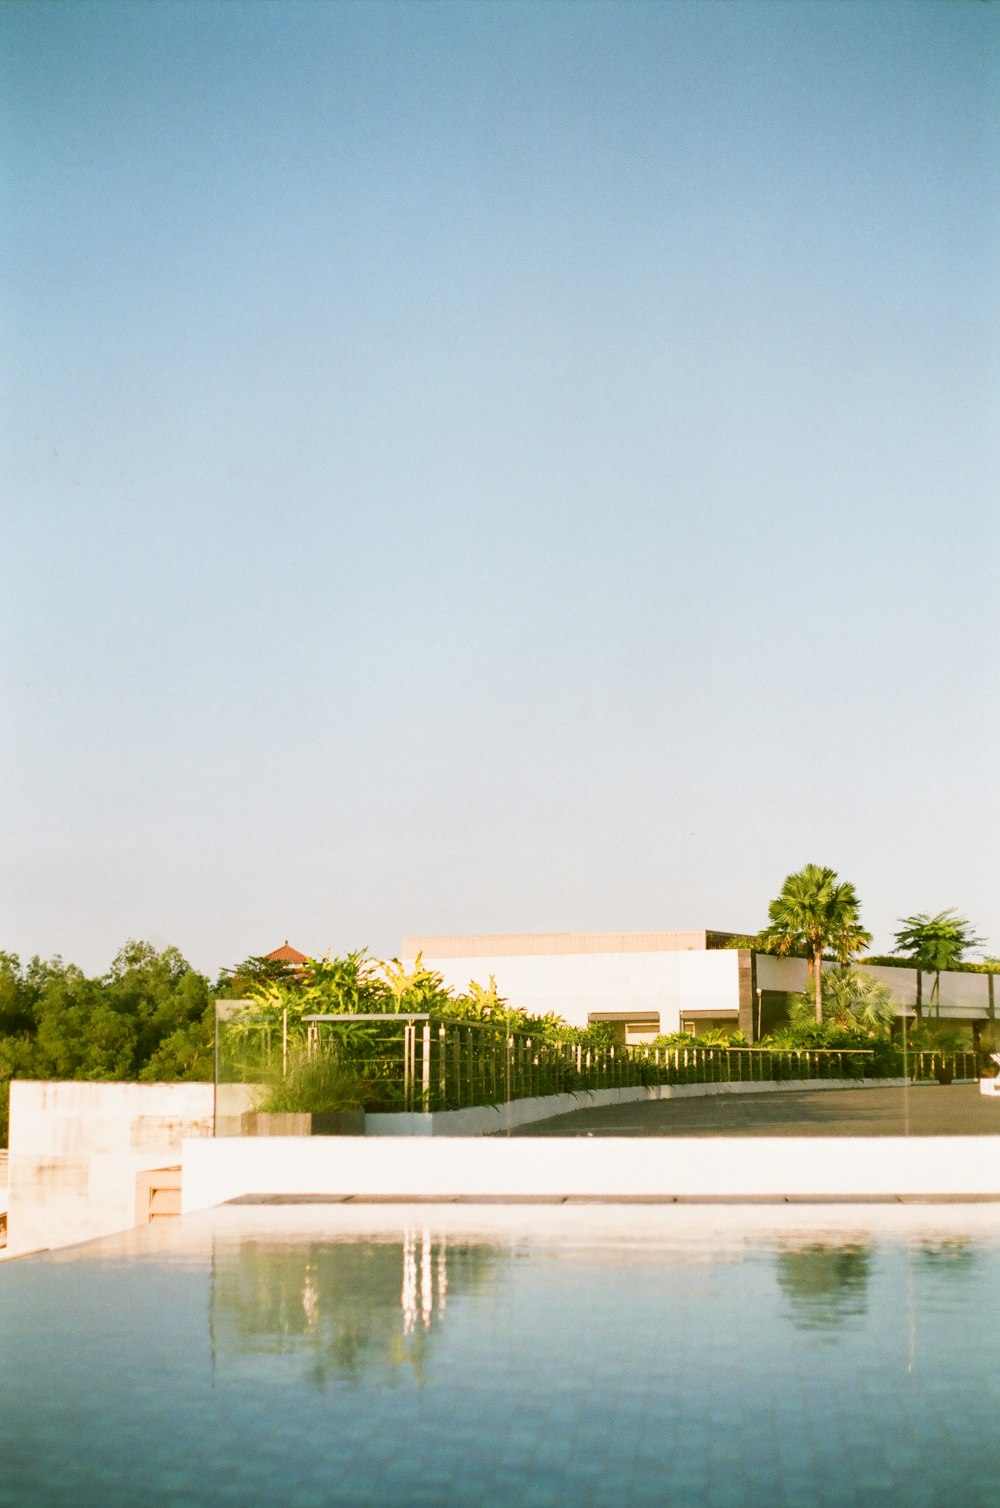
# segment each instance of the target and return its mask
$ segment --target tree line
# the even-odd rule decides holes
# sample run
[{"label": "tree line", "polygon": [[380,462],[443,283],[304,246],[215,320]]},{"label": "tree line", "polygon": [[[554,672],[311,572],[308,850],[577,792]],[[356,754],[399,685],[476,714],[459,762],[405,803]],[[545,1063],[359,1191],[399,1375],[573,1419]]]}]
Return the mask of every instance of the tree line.
[{"label": "tree line", "polygon": [[[824,1019],[822,962],[829,955],[844,969],[870,945],[871,935],[861,924],[860,903],[854,886],[827,867],[810,864],[787,876],[777,897],[768,906],[768,922],[756,939],[760,950],[778,954],[804,956],[808,963],[810,991],[815,1003],[815,1019],[820,1024]],[[968,952],[981,947],[983,939],[976,935],[969,921],[950,908],[933,916],[922,912],[902,919],[895,937],[897,961],[905,961],[918,970],[917,1015],[921,1016],[921,974],[933,975],[929,1006],[939,1015],[941,974],[961,963]]]},{"label": "tree line", "polygon": [[[12,1078],[156,1082],[212,1079],[214,1056],[214,997],[253,999],[258,1010],[280,1013],[290,1002],[294,1015],[310,1010],[389,1012],[428,1011],[469,1020],[497,1020],[557,1037],[571,1030],[553,1016],[533,1017],[498,995],[494,981],[454,994],[419,958],[410,970],[396,960],[381,964],[362,950],[336,959],[310,960],[300,971],[262,957],[250,957],[212,982],[190,965],[177,948],[130,940],[117,954],[107,974],[94,978],[59,958],[22,962],[16,954],[0,952],[0,1144],[5,1145],[9,1083]],[[767,926],[744,943],[764,951],[807,958],[809,969],[808,1013],[817,1023],[848,1022],[868,1032],[887,1030],[892,1008],[850,968],[872,939],[861,924],[859,899],[853,886],[827,867],[808,865],[788,877],[769,906]],[[896,934],[897,958],[933,976],[929,1005],[939,1010],[941,973],[958,965],[981,943],[968,921],[952,909],[933,916],[921,913],[903,919]],[[841,966],[840,975],[824,979],[821,963],[832,956]]]},{"label": "tree line", "polygon": [[0,953],[0,1145],[5,1145],[10,1079],[143,1081],[207,1080],[212,1078],[214,1045],[213,991],[208,979],[196,971],[173,946],[158,950],[147,942],[129,941],[118,953],[106,975],[89,978],[77,965],[35,957],[25,964],[14,953]]},{"label": "tree line", "polygon": [[[10,1082],[13,1078],[145,1082],[211,1080],[214,1070],[215,998],[244,999],[258,1021],[280,1020],[283,1012],[295,1022],[310,1011],[390,1013],[408,1011],[431,1012],[471,1021],[505,1020],[510,1026],[555,1036],[570,1030],[554,1016],[535,1017],[502,999],[492,978],[485,987],[471,980],[466,992],[449,992],[439,974],[425,968],[419,958],[410,970],[395,959],[383,964],[361,950],[341,958],[311,960],[299,970],[261,956],[222,971],[215,983],[194,969],[174,946],[158,950],[148,942],[131,940],[118,952],[107,974],[94,978],[59,958],[22,962],[16,954],[0,952],[0,1146],[6,1145]],[[595,1040],[608,1030],[594,1027],[588,1035]]]}]

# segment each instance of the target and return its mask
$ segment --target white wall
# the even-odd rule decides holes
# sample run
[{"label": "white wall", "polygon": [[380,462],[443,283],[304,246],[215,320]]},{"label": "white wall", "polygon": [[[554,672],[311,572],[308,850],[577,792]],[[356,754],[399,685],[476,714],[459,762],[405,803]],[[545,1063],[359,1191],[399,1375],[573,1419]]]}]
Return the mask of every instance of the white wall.
[{"label": "white wall", "polygon": [[738,1006],[738,954],[733,950],[594,953],[452,958],[423,957],[424,966],[441,974],[449,988],[463,992],[472,978],[486,986],[492,973],[501,995],[534,1015],[554,1012],[572,1025],[585,1026],[591,1012],[639,1010],[660,1012],[662,1033],[679,1030],[681,1008],[735,1010]]},{"label": "white wall", "polygon": [[306,1195],[414,1198],[762,1198],[819,1198],[1000,1196],[1000,1136],[956,1137],[893,1138],[728,1138],[649,1138],[642,1143],[642,1156],[630,1155],[636,1144],[616,1138],[292,1138],[220,1139],[185,1142],[183,1157],[183,1210],[184,1214],[246,1195]]},{"label": "white wall", "polygon": [[795,993],[803,992],[807,982],[807,966],[805,960],[794,958],[781,958],[759,953],[756,957],[756,983],[758,988],[762,990]]},{"label": "white wall", "polygon": [[[985,1017],[988,1005],[989,977],[982,974],[955,972],[944,972],[941,977],[941,1014],[958,1016],[981,1015]],[[933,983],[933,975],[923,974],[923,1006],[926,1011]],[[1000,980],[994,978],[995,1003],[1000,1007]]]},{"label": "white wall", "polygon": [[[731,948],[700,952],[683,952],[675,955],[678,961],[678,986],[677,990],[678,1010],[739,1010],[739,953]],[[677,1030],[675,1026],[663,1030]]]},{"label": "white wall", "polygon": [[212,1135],[213,1085],[202,1083],[170,1084],[16,1081],[11,1084],[8,1213],[8,1253],[60,1246],[125,1229],[135,1224],[135,1178],[139,1171],[179,1164],[183,1138]]}]

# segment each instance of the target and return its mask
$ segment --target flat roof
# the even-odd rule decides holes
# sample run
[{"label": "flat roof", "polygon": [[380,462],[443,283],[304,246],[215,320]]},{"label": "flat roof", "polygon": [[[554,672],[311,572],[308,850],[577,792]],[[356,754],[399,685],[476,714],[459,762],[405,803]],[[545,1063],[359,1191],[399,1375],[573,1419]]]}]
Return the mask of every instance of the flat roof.
[{"label": "flat roof", "polygon": [[411,958],[421,953],[433,959],[541,955],[699,951],[720,946],[739,933],[710,930],[682,931],[626,931],[593,933],[579,932],[524,934],[429,935],[405,937],[402,944],[402,957]]}]

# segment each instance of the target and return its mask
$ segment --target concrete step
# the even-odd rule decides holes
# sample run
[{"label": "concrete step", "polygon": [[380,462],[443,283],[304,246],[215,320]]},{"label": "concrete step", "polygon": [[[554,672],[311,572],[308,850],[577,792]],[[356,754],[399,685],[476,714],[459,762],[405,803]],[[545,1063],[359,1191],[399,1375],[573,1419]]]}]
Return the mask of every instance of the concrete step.
[{"label": "concrete step", "polygon": [[136,1225],[148,1224],[157,1219],[178,1216],[181,1211],[181,1169],[179,1165],[173,1167],[142,1171],[136,1177]]}]

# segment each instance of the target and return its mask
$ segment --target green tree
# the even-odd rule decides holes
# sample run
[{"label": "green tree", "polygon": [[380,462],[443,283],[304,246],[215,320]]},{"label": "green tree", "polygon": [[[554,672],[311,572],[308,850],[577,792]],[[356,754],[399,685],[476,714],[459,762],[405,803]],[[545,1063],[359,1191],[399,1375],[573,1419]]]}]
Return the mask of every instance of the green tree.
[{"label": "green tree", "polygon": [[831,950],[840,962],[845,964],[871,941],[870,934],[860,926],[860,904],[851,882],[840,882],[832,869],[811,864],[785,878],[780,894],[768,905],[769,924],[759,934],[760,946],[779,955],[803,955],[807,958],[810,978],[815,984],[817,1024],[823,1021],[822,961],[825,950]]},{"label": "green tree", "polygon": [[47,961],[36,957],[24,965],[15,954],[0,953],[0,1142],[5,1130],[6,1087],[11,1078],[109,1080],[146,1080],[211,1079],[213,1060],[213,1014],[208,983],[173,947],[159,951],[146,942],[129,941],[120,951],[106,976],[89,979],[79,968],[56,957]]},{"label": "green tree", "polygon": [[37,994],[21,965],[19,957],[15,954],[0,952],[0,1038],[11,1036],[26,1038],[32,1035],[35,1025],[35,1006]]},{"label": "green tree", "polygon": [[918,972],[917,997],[917,1017],[921,1016],[921,974],[927,972],[935,975],[930,999],[936,1016],[940,1014],[940,974],[960,961],[966,951],[980,946],[983,940],[974,934],[969,921],[958,916],[953,907],[934,916],[918,914],[902,919],[900,929],[895,933],[896,952],[911,959]]},{"label": "green tree", "polygon": [[[212,1009],[208,981],[190,966],[175,946],[158,951],[150,943],[130,941],[117,955],[107,976],[101,981],[103,997],[110,1009],[133,1023],[136,1035],[131,1075],[149,1080],[152,1063],[166,1077],[211,1077]],[[179,1061],[167,1043],[173,1043],[179,1053]]]},{"label": "green tree", "polygon": [[263,956],[251,956],[231,969],[222,969],[214,986],[215,996],[230,999],[241,999],[249,995],[256,986],[272,984],[296,986],[304,981],[298,970],[290,969],[286,963]]}]

